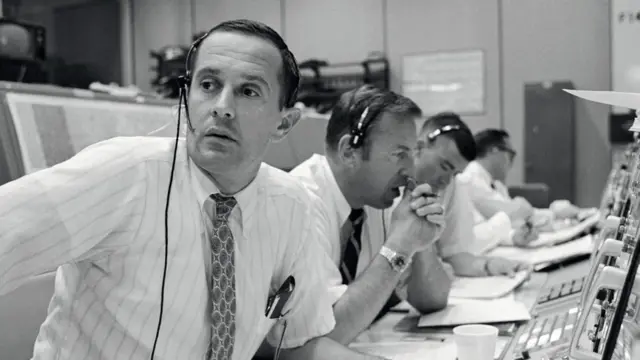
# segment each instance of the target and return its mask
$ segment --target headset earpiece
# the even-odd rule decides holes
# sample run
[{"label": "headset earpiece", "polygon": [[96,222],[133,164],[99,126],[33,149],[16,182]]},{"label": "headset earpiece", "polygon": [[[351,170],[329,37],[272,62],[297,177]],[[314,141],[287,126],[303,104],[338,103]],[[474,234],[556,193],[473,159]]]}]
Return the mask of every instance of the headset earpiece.
[{"label": "headset earpiece", "polygon": [[362,113],[358,122],[351,132],[350,145],[353,149],[362,146],[365,131],[365,127],[368,122],[368,118],[369,106]]},{"label": "headset earpiece", "polygon": [[189,75],[182,75],[178,77],[178,81],[180,89],[185,90],[183,91],[188,92],[189,87],[190,79]]}]

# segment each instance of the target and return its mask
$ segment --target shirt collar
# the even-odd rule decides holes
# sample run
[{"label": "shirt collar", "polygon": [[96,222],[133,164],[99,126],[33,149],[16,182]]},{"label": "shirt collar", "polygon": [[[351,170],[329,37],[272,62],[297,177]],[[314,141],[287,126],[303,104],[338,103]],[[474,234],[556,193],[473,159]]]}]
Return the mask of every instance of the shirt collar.
[{"label": "shirt collar", "polygon": [[318,160],[323,176],[326,180],[327,189],[335,204],[338,213],[340,224],[342,224],[346,222],[352,209],[339,186],[326,157],[326,156],[316,154],[319,158]]},{"label": "shirt collar", "polygon": [[[263,166],[261,165],[255,178],[243,189],[232,195],[236,199],[239,218],[239,223],[244,235],[245,228],[242,220],[244,214],[250,214],[256,206],[263,172]],[[217,187],[207,174],[200,168],[189,158],[189,171],[195,190],[199,207],[202,209],[206,200],[213,194],[220,193]],[[232,213],[236,213],[236,208]]]}]

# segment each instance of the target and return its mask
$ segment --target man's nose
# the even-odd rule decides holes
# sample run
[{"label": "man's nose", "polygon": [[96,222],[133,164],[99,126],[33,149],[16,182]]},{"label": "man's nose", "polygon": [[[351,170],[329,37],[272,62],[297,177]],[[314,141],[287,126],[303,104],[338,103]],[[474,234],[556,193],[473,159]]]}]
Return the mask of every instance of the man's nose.
[{"label": "man's nose", "polygon": [[214,117],[229,120],[235,119],[235,100],[233,92],[233,89],[225,88],[220,93],[212,109],[212,114]]}]

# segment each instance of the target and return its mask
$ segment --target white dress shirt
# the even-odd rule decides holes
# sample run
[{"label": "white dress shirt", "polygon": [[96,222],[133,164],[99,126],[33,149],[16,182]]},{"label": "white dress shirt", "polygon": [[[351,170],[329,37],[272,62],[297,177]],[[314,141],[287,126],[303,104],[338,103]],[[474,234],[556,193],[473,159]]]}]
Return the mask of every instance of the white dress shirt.
[{"label": "white dress shirt", "polygon": [[[493,179],[491,175],[481,164],[476,161],[472,161],[460,176],[464,181],[469,183],[471,198],[475,207],[485,219],[487,218],[491,219],[496,214],[486,213],[482,213],[483,208],[483,204],[492,203],[494,208],[502,209],[505,213],[510,211],[515,206],[506,186],[501,181]],[[554,213],[549,209],[544,209],[534,208],[531,220],[538,229],[544,229],[554,221]],[[506,244],[511,245],[513,244],[512,240],[513,232],[511,232],[509,239]]]},{"label": "white dress shirt", "polygon": [[[31,277],[57,268],[54,293],[47,316],[35,343],[33,360],[69,359],[148,360],[154,340],[158,321],[165,248],[165,205],[175,140],[166,138],[130,137],[112,139],[90,146],[65,163],[25,176],[0,188],[0,295],[12,291]],[[282,347],[298,347],[311,338],[328,333],[335,324],[326,289],[317,285],[323,283],[317,259],[320,230],[314,218],[311,195],[290,175],[264,164],[251,184],[235,195],[237,202],[229,221],[235,242],[236,326],[233,360],[250,359],[269,332],[269,342],[277,346],[283,323],[264,317],[267,299],[290,274],[295,277],[296,288],[285,309],[288,325]],[[184,140],[179,144],[169,208],[169,246],[163,319],[156,352],[157,359],[203,359],[209,342],[208,290],[205,259],[210,258],[206,221],[202,214],[202,205],[209,195],[218,191],[212,181],[188,159]]]},{"label": "white dress shirt", "polygon": [[481,164],[476,161],[471,161],[462,173],[457,176],[458,181],[466,184],[469,190],[471,202],[471,206],[474,212],[475,223],[474,230],[476,237],[474,248],[475,253],[482,253],[490,250],[499,245],[505,245],[509,246],[513,245],[513,236],[515,231],[512,227],[511,220],[505,211],[500,211],[494,214],[482,214],[477,204],[483,202],[487,203],[492,202],[501,208],[508,209],[511,207],[511,199],[506,186],[500,180],[493,180],[492,176]]},{"label": "white dress shirt", "polygon": [[[324,155],[315,154],[289,172],[299,179],[308,189],[322,200],[322,210],[323,216],[317,220],[327,225],[327,236],[321,241],[325,252],[331,260],[331,264],[327,262],[324,270],[328,277],[329,291],[334,303],[346,292],[347,286],[342,284],[342,278],[339,268],[342,258],[342,253],[346,244],[342,244],[340,236],[342,227],[347,220],[352,209],[340,189]],[[379,212],[372,216],[374,208],[364,207],[366,219],[362,227],[361,240],[361,248],[356,271],[356,277],[365,270],[378,253],[384,242],[383,234],[384,232],[382,219],[383,213]]]},{"label": "white dress shirt", "polygon": [[[472,200],[478,209],[477,203],[482,202],[492,202],[505,209],[509,207],[511,202],[511,199],[508,193],[508,190],[504,184],[498,180],[494,180],[490,173],[478,162],[474,160],[470,162],[463,172],[457,176],[469,184],[470,194]],[[486,218],[494,214],[482,214]]]},{"label": "white dress shirt", "polygon": [[471,201],[468,188],[454,179],[447,187],[442,196],[442,202],[445,208],[445,227],[443,232],[439,238],[437,243],[440,256],[445,259],[455,254],[469,252],[474,241],[474,213],[469,205]]},{"label": "white dress shirt", "polygon": [[[342,254],[345,244],[340,243],[340,232],[351,211],[350,206],[338,185],[325,156],[315,154],[292,170],[291,174],[297,177],[313,192],[323,201],[326,211],[325,221],[328,225],[328,235],[323,244],[327,253],[333,262],[325,270],[329,276],[329,288],[335,302],[346,292],[347,286],[342,284],[342,278],[339,270]],[[455,225],[445,231],[437,242],[436,248],[440,256],[445,258],[457,253],[466,251],[465,241],[471,241],[473,221],[471,213],[464,210],[464,202],[455,197],[455,188],[446,193],[446,199],[449,203],[446,216],[447,221]],[[361,236],[361,249],[356,273],[356,277],[365,270],[377,255],[384,244],[388,235],[392,209],[380,210],[365,206],[366,220],[363,226]],[[409,268],[395,291],[400,298],[406,299],[405,281],[410,275]],[[397,198],[394,207],[400,199]]]}]

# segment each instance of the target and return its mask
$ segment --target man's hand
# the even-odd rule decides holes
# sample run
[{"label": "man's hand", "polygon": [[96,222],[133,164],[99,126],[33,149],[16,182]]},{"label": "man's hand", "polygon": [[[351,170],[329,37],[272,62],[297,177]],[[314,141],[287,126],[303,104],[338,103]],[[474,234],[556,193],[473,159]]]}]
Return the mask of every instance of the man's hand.
[{"label": "man's hand", "polygon": [[513,200],[513,209],[510,214],[511,219],[520,219],[525,220],[531,217],[534,213],[534,209],[530,203],[525,199],[521,197],[515,197]]},{"label": "man's hand", "polygon": [[513,222],[519,220],[526,221],[532,216],[534,211],[533,207],[524,197],[516,196],[512,201],[512,208],[510,212],[509,211],[509,216]]},{"label": "man's hand", "polygon": [[505,275],[511,277],[515,276],[517,272],[525,270],[530,270],[532,266],[528,263],[515,261],[499,257],[486,257],[485,270],[488,276],[498,276]]},{"label": "man's hand", "polygon": [[406,255],[412,255],[417,252],[427,249],[438,237],[444,228],[444,209],[442,205],[437,202],[437,198],[428,184],[421,184],[412,189],[408,187],[404,189],[403,197],[397,206],[393,211],[391,218],[389,242],[386,245],[393,250]]},{"label": "man's hand", "polygon": [[538,230],[535,228],[533,228],[526,224],[523,224],[516,229],[515,230],[512,240],[514,244],[519,247],[525,247],[531,242],[537,239],[539,234]]},{"label": "man's hand", "polygon": [[565,219],[576,218],[580,212],[580,208],[572,204],[567,200],[555,200],[550,204],[549,209],[552,211],[556,218]]}]

